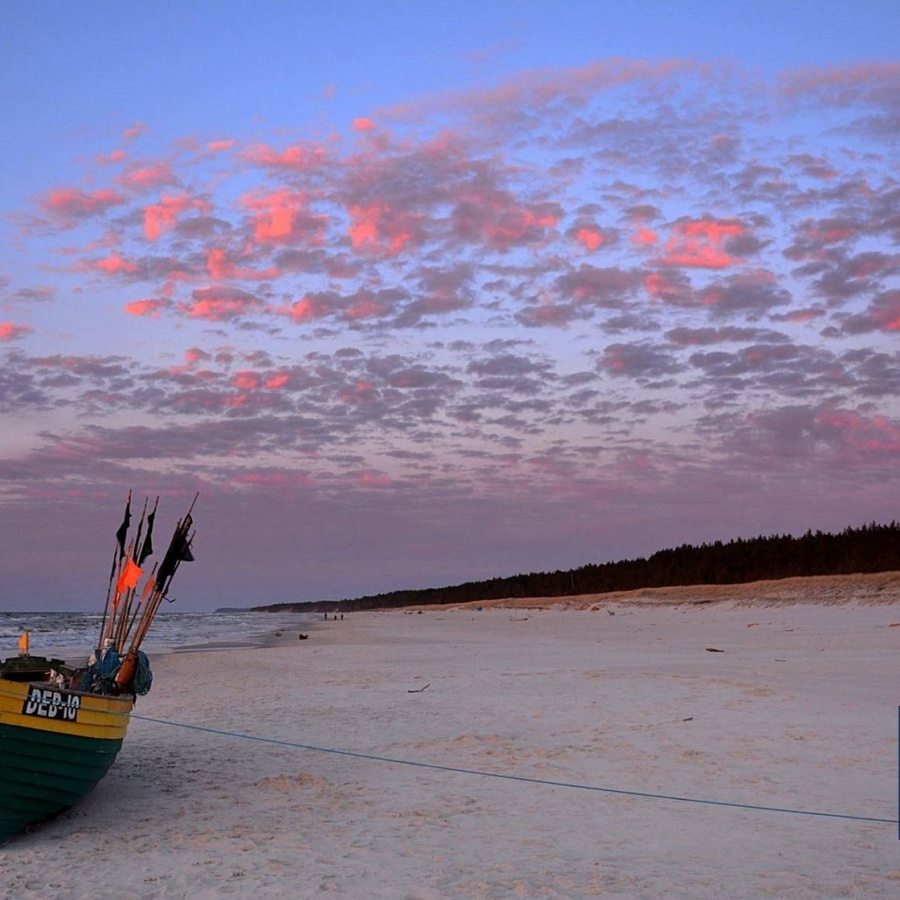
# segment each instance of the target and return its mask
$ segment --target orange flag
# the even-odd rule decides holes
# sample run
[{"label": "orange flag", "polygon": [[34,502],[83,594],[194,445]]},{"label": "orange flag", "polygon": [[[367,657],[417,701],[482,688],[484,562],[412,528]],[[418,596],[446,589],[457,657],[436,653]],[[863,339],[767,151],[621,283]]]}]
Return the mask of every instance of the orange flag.
[{"label": "orange flag", "polygon": [[125,566],[118,580],[116,590],[117,596],[121,594],[127,589],[132,589],[136,587],[143,571],[129,556],[126,561]]}]

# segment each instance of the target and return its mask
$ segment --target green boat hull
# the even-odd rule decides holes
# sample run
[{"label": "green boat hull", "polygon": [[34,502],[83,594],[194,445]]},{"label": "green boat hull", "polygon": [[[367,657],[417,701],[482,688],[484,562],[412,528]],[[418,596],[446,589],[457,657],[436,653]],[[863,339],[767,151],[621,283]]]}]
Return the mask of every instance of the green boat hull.
[{"label": "green boat hull", "polygon": [[94,788],[111,767],[123,743],[122,739],[96,738],[0,724],[0,845],[28,826],[48,819],[71,807]]}]

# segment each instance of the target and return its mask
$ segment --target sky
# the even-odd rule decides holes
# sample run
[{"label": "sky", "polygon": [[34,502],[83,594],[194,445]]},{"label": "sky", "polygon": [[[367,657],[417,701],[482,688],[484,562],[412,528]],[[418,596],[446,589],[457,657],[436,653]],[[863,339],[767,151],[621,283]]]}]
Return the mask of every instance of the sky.
[{"label": "sky", "polygon": [[159,499],[158,534],[174,526],[197,492],[195,562],[182,566],[173,593],[185,610],[350,597],[638,557],[681,544],[842,528],[900,519],[900,146],[900,21],[895,2],[508,2],[141,2],[6,0],[0,47],[0,579],[0,609],[92,609],[102,604],[126,495]]}]

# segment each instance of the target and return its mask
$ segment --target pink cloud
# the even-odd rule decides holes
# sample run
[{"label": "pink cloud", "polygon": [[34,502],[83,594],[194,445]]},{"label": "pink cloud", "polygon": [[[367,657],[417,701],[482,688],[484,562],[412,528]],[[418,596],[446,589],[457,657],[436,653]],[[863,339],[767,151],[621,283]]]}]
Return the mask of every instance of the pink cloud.
[{"label": "pink cloud", "polygon": [[281,273],[277,266],[262,270],[256,270],[239,267],[229,259],[226,251],[222,248],[213,248],[208,251],[207,258],[207,270],[213,278],[223,280],[233,279],[246,280],[254,280],[275,278]]},{"label": "pink cloud", "polygon": [[284,373],[275,373],[267,378],[264,383],[264,388],[271,390],[276,390],[285,387],[289,382],[289,376]]},{"label": "pink cloud", "polygon": [[138,122],[129,128],[123,131],[123,137],[127,140],[133,140],[145,133],[147,130],[146,124],[142,122]]},{"label": "pink cloud", "polygon": [[207,143],[207,149],[212,152],[220,152],[229,150],[236,146],[237,141],[233,139],[224,139],[226,140],[211,141]]},{"label": "pink cloud", "polygon": [[203,203],[185,195],[163,196],[158,203],[147,206],[144,210],[144,231],[147,238],[152,241],[157,240],[163,230],[168,230],[175,227],[181,214],[186,210],[192,208],[198,208],[208,213],[210,209],[209,204]]},{"label": "pink cloud", "polygon": [[127,157],[127,154],[124,150],[118,149],[106,154],[99,154],[96,158],[99,165],[111,164],[116,164],[124,161]]},{"label": "pink cloud", "polygon": [[124,173],[116,180],[122,185],[132,190],[144,191],[164,186],[169,186],[177,184],[179,180],[174,174],[168,163],[159,162],[142,166],[135,166]]},{"label": "pink cloud", "polygon": [[259,311],[264,306],[255,296],[244,291],[219,288],[203,288],[194,291],[190,301],[179,303],[179,309],[190,318],[219,322],[237,319],[251,312]]},{"label": "pink cloud", "polygon": [[113,189],[99,189],[88,193],[76,187],[53,190],[46,196],[42,203],[43,208],[49,213],[59,218],[67,220],[83,220],[102,213],[115,206],[123,204],[125,200],[123,196]]},{"label": "pink cloud", "polygon": [[241,391],[248,391],[257,389],[260,385],[261,381],[258,374],[249,370],[245,370],[235,374],[232,379],[233,385]]},{"label": "pink cloud", "polygon": [[397,211],[387,204],[375,204],[366,206],[352,206],[348,209],[351,219],[349,231],[352,248],[358,252],[380,254],[394,256],[400,253],[410,245],[416,245],[422,242],[421,215]]},{"label": "pink cloud", "polygon": [[844,242],[857,235],[859,229],[856,224],[836,219],[831,219],[809,224],[804,228],[804,235],[807,239],[821,243],[832,244]]},{"label": "pink cloud", "polygon": [[676,267],[725,268],[743,262],[740,258],[729,253],[723,247],[729,240],[743,236],[745,232],[744,226],[739,222],[703,219],[676,223],[665,249],[667,254],[658,262],[663,265]]},{"label": "pink cloud", "polygon": [[329,161],[328,151],[324,145],[311,143],[307,145],[292,145],[281,151],[277,151],[266,145],[256,145],[248,149],[243,155],[244,159],[254,164],[268,168],[301,171],[320,169]]},{"label": "pink cloud", "polygon": [[885,416],[865,417],[853,412],[824,409],[816,413],[816,423],[840,435],[845,444],[853,448],[871,452],[900,453],[900,427]]},{"label": "pink cloud", "polygon": [[798,323],[806,323],[814,320],[824,315],[824,310],[809,307],[807,308],[793,310],[782,315],[774,315],[772,320]]},{"label": "pink cloud", "polygon": [[644,288],[652,301],[660,302],[685,307],[695,305],[697,301],[695,297],[691,277],[685,272],[678,269],[668,269],[663,271],[651,272],[644,277],[643,282]]},{"label": "pink cloud", "polygon": [[360,379],[351,386],[339,392],[338,399],[344,402],[367,402],[373,400],[377,397],[377,391],[376,387],[372,382],[362,379]]},{"label": "pink cloud", "polygon": [[125,304],[124,309],[130,315],[137,317],[141,317],[158,318],[162,311],[172,306],[172,301],[164,299],[152,298],[148,298],[130,302]]},{"label": "pink cloud", "polygon": [[199,362],[209,361],[212,358],[210,353],[201,349],[202,348],[190,348],[184,352],[185,361],[188,365],[192,366]]},{"label": "pink cloud", "polygon": [[254,213],[254,239],[261,244],[284,244],[302,240],[317,244],[322,244],[328,221],[328,216],[311,214],[307,209],[308,199],[305,193],[281,188],[273,192],[261,194],[246,194],[241,199],[242,204]]},{"label": "pink cloud", "polygon": [[547,301],[543,301],[539,304],[528,308],[517,314],[516,318],[523,324],[530,327],[554,326],[559,327],[565,326],[580,318],[584,318],[584,312],[573,304],[569,303],[560,304]]},{"label": "pink cloud", "polygon": [[795,154],[787,158],[787,164],[791,166],[795,166],[806,176],[810,178],[826,180],[831,180],[837,177],[840,172],[836,169],[823,158],[814,156],[810,154]]},{"label": "pink cloud", "polygon": [[616,372],[623,372],[628,368],[627,351],[626,345],[616,344],[606,348],[602,362],[603,366],[607,369]]},{"label": "pink cloud", "polygon": [[360,473],[357,477],[357,482],[362,486],[368,488],[381,488],[391,486],[392,482],[390,478],[384,475],[369,471]]},{"label": "pink cloud", "polygon": [[365,117],[354,118],[352,122],[352,129],[358,132],[362,132],[374,130],[376,127],[375,123],[370,119]]},{"label": "pink cloud", "polygon": [[655,245],[658,239],[658,235],[653,231],[642,226],[638,226],[636,231],[631,238],[632,243],[637,246],[651,246]]},{"label": "pink cloud", "polygon": [[247,405],[250,396],[247,393],[239,392],[233,395],[224,397],[222,401],[224,406],[227,408],[238,408]]},{"label": "pink cloud", "polygon": [[544,70],[527,70],[497,87],[467,91],[449,92],[440,98],[429,97],[427,101],[404,103],[382,111],[383,116],[398,119],[420,118],[430,114],[476,108],[483,123],[497,122],[506,126],[525,115],[529,124],[533,123],[536,109],[542,112],[561,97],[592,96],[612,87],[643,82],[651,84],[675,79],[677,75],[708,74],[710,68],[690,60],[675,60],[652,62],[614,57],[579,67]]},{"label": "pink cloud", "polygon": [[861,223],[848,216],[834,216],[817,220],[806,220],[796,229],[794,242],[784,250],[784,255],[789,259],[801,261],[817,261],[827,259],[832,247],[854,241],[862,235]]},{"label": "pink cloud", "polygon": [[791,305],[791,294],[772,273],[766,270],[753,270],[725,276],[699,289],[694,296],[694,301],[710,308],[710,313],[716,316],[729,315],[742,315],[752,320],[771,314],[774,307]]},{"label": "pink cloud", "polygon": [[561,216],[561,209],[555,204],[538,204],[531,208],[519,204],[513,196],[505,191],[486,191],[478,193],[470,193],[459,198],[452,217],[454,229],[460,238],[477,243],[486,243],[495,250],[506,251],[512,247],[536,243],[544,239],[546,230],[555,227]]},{"label": "pink cloud", "polygon": [[319,297],[307,295],[282,312],[295,322],[304,322],[311,321],[325,317],[333,312],[332,305]]},{"label": "pink cloud", "polygon": [[718,329],[710,327],[696,328],[677,327],[668,332],[666,336],[670,342],[678,346],[688,347],[693,346],[706,346],[718,343],[723,339],[722,332]]},{"label": "pink cloud", "polygon": [[872,62],[848,66],[816,67],[812,66],[787,72],[781,79],[781,90],[788,96],[814,95],[818,100],[841,106],[867,101],[882,101],[889,102],[895,100],[900,83],[900,63],[878,63]]},{"label": "pink cloud", "polygon": [[873,323],[878,329],[890,332],[900,332],[900,289],[884,293],[874,300],[870,306],[869,310]]},{"label": "pink cloud", "polygon": [[580,243],[589,251],[596,251],[604,243],[605,238],[601,230],[595,226],[583,226],[576,231],[574,237]]},{"label": "pink cloud", "polygon": [[383,316],[388,310],[387,305],[370,298],[368,298],[352,305],[346,310],[346,317],[351,320],[360,320],[377,316]]},{"label": "pink cloud", "polygon": [[126,259],[117,253],[112,253],[108,257],[94,261],[89,264],[90,268],[102,271],[110,275],[127,274],[133,274],[138,271],[138,265],[134,262]]},{"label": "pink cloud", "polygon": [[230,481],[237,484],[262,488],[273,488],[280,490],[314,486],[316,481],[305,474],[288,470],[272,470],[268,471],[236,472],[230,476]]},{"label": "pink cloud", "polygon": [[197,368],[200,363],[208,362],[213,359],[213,355],[198,348],[191,348],[184,352],[184,364],[168,367],[168,373],[178,377],[178,384],[194,384],[218,380],[218,376],[207,370]]},{"label": "pink cloud", "polygon": [[28,325],[17,325],[9,321],[0,322],[0,341],[11,341],[20,339],[33,331],[32,327]]},{"label": "pink cloud", "polygon": [[579,303],[611,308],[621,308],[625,298],[631,294],[641,284],[641,278],[638,270],[616,268],[612,267],[600,268],[590,265],[582,265],[576,270],[570,271],[556,279],[556,284],[560,294]]}]

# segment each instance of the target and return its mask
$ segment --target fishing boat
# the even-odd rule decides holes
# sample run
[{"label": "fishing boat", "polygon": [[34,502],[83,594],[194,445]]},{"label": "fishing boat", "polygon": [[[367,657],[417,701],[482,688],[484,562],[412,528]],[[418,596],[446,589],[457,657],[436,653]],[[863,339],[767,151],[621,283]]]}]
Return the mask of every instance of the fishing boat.
[{"label": "fishing boat", "polygon": [[123,521],[117,536],[97,646],[83,667],[73,669],[60,660],[31,655],[26,632],[20,641],[18,656],[0,662],[0,845],[30,826],[44,821],[73,806],[107,774],[122,746],[137,697],[150,691],[152,675],[146,655],[140,647],[182,561],[193,560],[193,504],[183,519],[179,520],[162,562],[147,571],[146,560],[153,552],[152,535],[157,505],[148,514],[146,501],[134,539],[128,542],[132,501],[129,493]]}]

